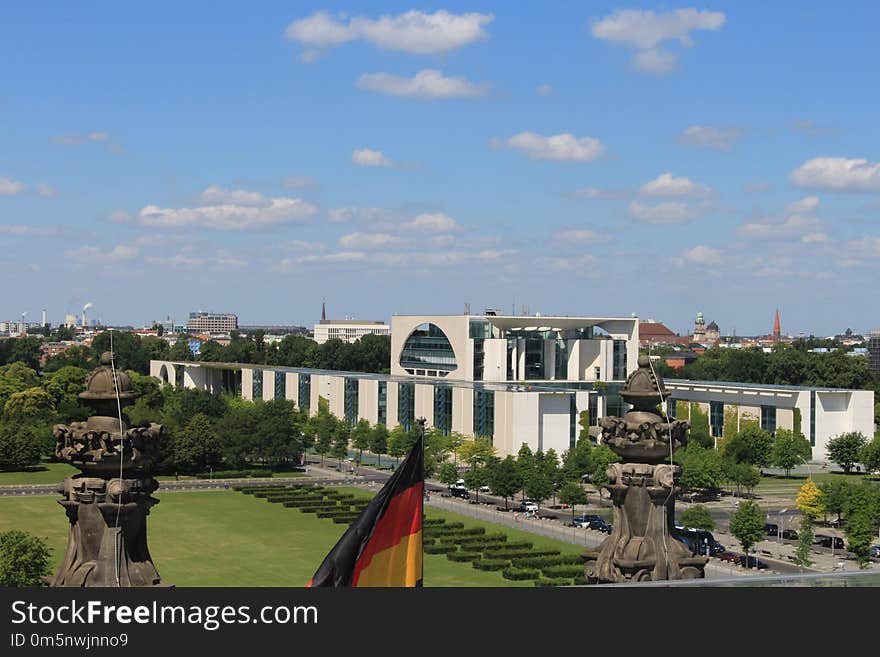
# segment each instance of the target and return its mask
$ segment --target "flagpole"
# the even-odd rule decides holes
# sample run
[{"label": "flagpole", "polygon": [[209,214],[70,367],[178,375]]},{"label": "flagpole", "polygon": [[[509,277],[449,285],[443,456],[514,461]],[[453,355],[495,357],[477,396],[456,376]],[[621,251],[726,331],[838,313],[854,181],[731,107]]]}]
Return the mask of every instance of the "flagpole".
[{"label": "flagpole", "polygon": [[421,474],[423,489],[422,494],[421,532],[422,552],[421,565],[421,576],[420,580],[424,587],[424,531],[425,509],[425,497],[426,493],[425,472],[425,427],[426,419],[423,417],[417,420],[419,427],[419,439],[421,446],[421,452],[422,470]]}]

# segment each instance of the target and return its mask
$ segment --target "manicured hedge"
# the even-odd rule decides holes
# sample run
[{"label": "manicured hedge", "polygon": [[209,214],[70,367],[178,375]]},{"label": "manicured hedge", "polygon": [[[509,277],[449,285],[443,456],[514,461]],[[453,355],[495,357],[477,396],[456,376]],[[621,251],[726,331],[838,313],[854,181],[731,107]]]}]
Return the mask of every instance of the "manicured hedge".
[{"label": "manicured hedge", "polygon": [[533,543],[526,541],[516,541],[514,542],[510,542],[492,543],[486,544],[485,550],[529,550],[533,548]]},{"label": "manicured hedge", "polygon": [[579,555],[575,555],[571,554],[555,556],[533,556],[530,552],[527,556],[512,559],[512,565],[525,568],[542,568],[548,566],[578,564],[583,564],[583,558]]},{"label": "manicured hedge", "polygon": [[446,555],[449,560],[455,562],[472,562],[481,559],[482,555],[478,552],[451,552]]},{"label": "manicured hedge", "polygon": [[485,559],[473,561],[472,566],[477,569],[487,571],[498,571],[502,570],[510,565],[510,561],[506,559]]},{"label": "manicured hedge", "polygon": [[505,579],[517,581],[520,580],[529,580],[538,579],[542,573],[538,569],[522,568],[509,567],[502,570],[502,575]]},{"label": "manicured hedge", "polygon": [[579,577],[574,577],[572,583],[576,586],[583,586],[587,585],[587,581],[585,575],[582,573]]},{"label": "manicured hedge", "polygon": [[509,560],[531,556],[535,557],[540,556],[554,556],[559,554],[560,550],[545,550],[531,551],[515,550],[513,551],[484,551],[484,555],[488,558],[493,559],[505,559]]},{"label": "manicured hedge", "polygon": [[543,575],[549,578],[572,578],[583,574],[584,570],[582,565],[573,565],[564,565],[548,566],[541,569]]},{"label": "manicured hedge", "polygon": [[446,522],[445,518],[428,518],[423,520],[424,527],[444,525]]},{"label": "manicured hedge", "polygon": [[425,545],[422,550],[427,554],[447,554],[451,552],[455,552],[459,549],[454,545]]},{"label": "manicured hedge", "polygon": [[542,577],[534,581],[535,587],[546,587],[567,586],[571,585],[571,580],[564,578],[548,578]]},{"label": "manicured hedge", "polygon": [[196,478],[203,479],[216,479],[249,478],[272,477],[272,471],[256,469],[244,469],[242,470],[219,470],[207,473],[195,474]]}]

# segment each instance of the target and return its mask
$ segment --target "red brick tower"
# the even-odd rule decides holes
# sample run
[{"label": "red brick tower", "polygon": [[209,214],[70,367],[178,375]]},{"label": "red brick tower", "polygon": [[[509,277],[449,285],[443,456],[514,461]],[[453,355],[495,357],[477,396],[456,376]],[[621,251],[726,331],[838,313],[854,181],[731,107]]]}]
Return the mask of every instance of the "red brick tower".
[{"label": "red brick tower", "polygon": [[773,335],[772,335],[774,343],[778,343],[781,337],[781,333],[779,313],[778,308],[776,311],[773,331]]}]

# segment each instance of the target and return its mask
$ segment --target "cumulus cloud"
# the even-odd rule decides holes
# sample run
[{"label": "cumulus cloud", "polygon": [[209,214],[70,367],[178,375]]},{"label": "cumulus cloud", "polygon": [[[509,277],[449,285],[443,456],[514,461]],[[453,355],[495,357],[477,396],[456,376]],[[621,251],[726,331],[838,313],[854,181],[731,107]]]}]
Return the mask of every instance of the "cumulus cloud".
[{"label": "cumulus cloud", "polygon": [[820,199],[815,196],[809,196],[789,204],[786,209],[786,213],[791,214],[800,214],[809,213],[815,210],[820,205]]},{"label": "cumulus cloud", "polygon": [[[199,201],[204,204],[193,207],[165,208],[154,205],[149,205],[141,209],[136,217],[129,220],[148,227],[177,228],[195,227],[214,230],[239,231],[266,228],[294,223],[305,223],[317,213],[316,206],[297,198],[280,197],[276,198],[265,198],[261,194],[244,190],[229,190],[213,185],[199,195]],[[122,215],[114,213],[123,222],[127,222]]]},{"label": "cumulus cloud", "polygon": [[138,254],[138,249],[132,246],[126,245],[117,245],[111,249],[107,249],[95,246],[85,246],[75,249],[65,251],[64,257],[79,264],[97,264],[110,262],[113,263],[122,262],[134,259]]},{"label": "cumulus cloud", "polygon": [[438,54],[448,52],[488,38],[484,27],[494,20],[494,15],[474,13],[456,14],[441,10],[433,13],[410,11],[395,16],[385,15],[375,19],[359,17],[334,16],[324,11],[319,11],[306,18],[294,21],[286,28],[285,37],[311,49],[333,47],[357,40],[363,40],[382,49],[400,51],[415,54]]},{"label": "cumulus cloud", "polygon": [[578,199],[591,199],[614,200],[621,200],[633,197],[633,192],[623,189],[579,188],[569,194],[570,197]]},{"label": "cumulus cloud", "polygon": [[408,97],[426,100],[462,97],[476,97],[488,95],[489,85],[475,84],[462,77],[445,77],[440,70],[424,69],[411,78],[384,73],[363,74],[358,80],[356,86],[360,89],[402,97]]},{"label": "cumulus cloud", "polygon": [[687,264],[704,265],[711,265],[719,263],[722,254],[720,250],[703,245],[698,245],[684,252],[678,257],[672,260],[678,266],[683,266]]},{"label": "cumulus cloud", "polygon": [[818,157],[807,161],[791,173],[790,180],[795,186],[807,189],[842,192],[853,192],[880,193],[880,163],[872,163],[865,159],[853,159],[837,157]]},{"label": "cumulus cloud", "polygon": [[456,232],[462,230],[461,226],[454,219],[443,213],[427,213],[416,216],[413,220],[400,224],[401,230],[422,233],[447,233]]},{"label": "cumulus cloud", "polygon": [[229,255],[222,250],[218,250],[212,255],[192,255],[186,251],[171,255],[148,256],[143,259],[148,264],[173,268],[190,269],[207,267],[230,268],[239,268],[248,266],[246,261]]},{"label": "cumulus cloud", "polygon": [[22,183],[13,179],[5,177],[0,177],[0,196],[14,196],[24,191],[27,187]]},{"label": "cumulus cloud", "polygon": [[681,47],[688,48],[694,44],[690,33],[699,30],[717,31],[724,25],[726,18],[724,13],[685,8],[656,14],[652,11],[632,10],[617,10],[591,25],[593,37],[636,50],[633,56],[633,67],[640,71],[658,74],[667,73],[674,70],[679,55],[660,48],[667,41],[677,42]]},{"label": "cumulus cloud", "polygon": [[393,161],[382,152],[365,148],[365,149],[354,150],[352,154],[352,162],[358,166],[377,167],[393,167]]},{"label": "cumulus cloud", "polygon": [[540,160],[571,161],[589,161],[600,157],[605,151],[605,147],[602,142],[592,137],[577,137],[569,133],[545,136],[530,132],[522,132],[511,137],[505,142],[508,147],[521,151],[531,159]]},{"label": "cumulus cloud", "polygon": [[694,198],[705,197],[711,195],[712,191],[708,186],[694,182],[687,178],[677,178],[668,172],[662,174],[657,178],[641,186],[640,193],[645,196],[654,197],[683,197]]},{"label": "cumulus cloud", "polygon": [[827,234],[820,232],[806,234],[800,238],[802,243],[809,244],[818,244],[830,242],[831,238]]},{"label": "cumulus cloud", "polygon": [[564,245],[581,246],[603,243],[608,241],[608,237],[589,229],[565,229],[557,232],[553,234],[552,239],[556,243]]},{"label": "cumulus cloud", "polygon": [[665,202],[654,204],[648,204],[633,200],[628,206],[630,215],[637,220],[649,224],[680,224],[692,221],[701,215],[704,209],[682,202]]},{"label": "cumulus cloud", "polygon": [[340,246],[346,249],[363,250],[368,249],[391,248],[404,248],[410,245],[408,241],[397,236],[385,233],[375,233],[355,232],[341,236],[338,241]]},{"label": "cumulus cloud", "polygon": [[792,215],[781,221],[755,222],[745,224],[740,228],[740,232],[744,237],[766,239],[785,239],[819,232],[822,224],[817,218],[805,215]]},{"label": "cumulus cloud", "polygon": [[743,136],[744,132],[741,128],[729,126],[725,127],[693,125],[687,128],[680,133],[677,138],[678,143],[686,146],[711,148],[720,151],[728,151]]}]

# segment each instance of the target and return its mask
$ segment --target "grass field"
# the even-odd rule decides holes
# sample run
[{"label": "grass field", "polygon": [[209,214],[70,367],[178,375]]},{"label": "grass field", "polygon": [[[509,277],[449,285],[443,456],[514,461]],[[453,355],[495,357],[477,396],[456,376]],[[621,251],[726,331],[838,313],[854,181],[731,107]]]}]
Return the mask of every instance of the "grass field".
[{"label": "grass field", "polygon": [[[0,471],[0,485],[17,485],[48,484],[57,483],[69,476],[79,474],[79,470],[69,464],[45,461],[38,466],[22,471]],[[288,478],[305,477],[306,475],[299,471],[277,471],[267,472],[265,477]],[[181,480],[196,480],[195,476],[181,475],[177,477],[170,475],[156,475],[157,480],[162,481]]]},{"label": "grass field", "polygon": [[[761,494],[767,491],[772,491],[776,493],[789,493],[794,497],[802,485],[807,481],[810,476],[806,474],[794,474],[788,477],[781,475],[764,475],[755,490],[756,493]],[[863,481],[880,482],[877,477],[864,474],[845,474],[841,472],[820,472],[812,473],[812,479],[818,484],[831,481],[845,481],[857,484]]]},{"label": "grass field", "polygon": [[[229,491],[169,492],[156,494],[161,501],[152,511],[148,521],[149,543],[154,562],[164,581],[179,586],[304,586],[346,528],[342,525],[240,493]],[[19,529],[44,537],[53,549],[53,572],[63,555],[67,543],[68,524],[64,512],[51,496],[0,498],[0,531]],[[450,562],[444,555],[425,555],[425,586],[444,587],[466,587],[533,586],[532,581],[513,582],[503,579],[500,573],[479,571],[466,564]],[[505,531],[511,539],[526,538],[537,546],[558,548],[564,553],[578,553],[577,546],[488,523],[481,523],[446,512],[429,509],[427,515],[463,521],[466,526],[485,526],[488,531]],[[363,495],[361,489],[349,489]]]}]

